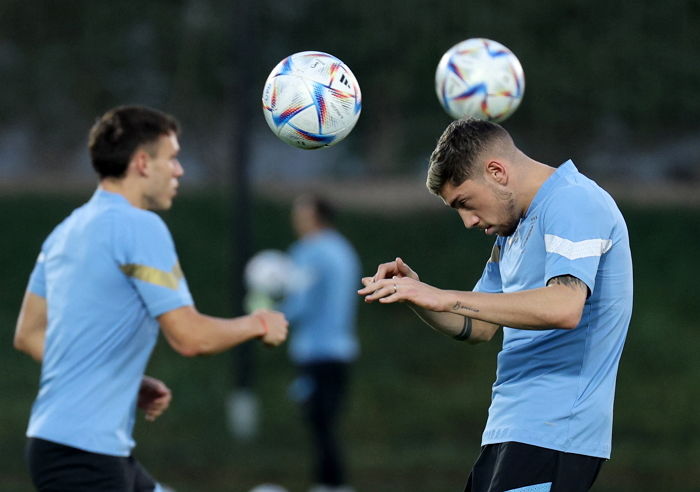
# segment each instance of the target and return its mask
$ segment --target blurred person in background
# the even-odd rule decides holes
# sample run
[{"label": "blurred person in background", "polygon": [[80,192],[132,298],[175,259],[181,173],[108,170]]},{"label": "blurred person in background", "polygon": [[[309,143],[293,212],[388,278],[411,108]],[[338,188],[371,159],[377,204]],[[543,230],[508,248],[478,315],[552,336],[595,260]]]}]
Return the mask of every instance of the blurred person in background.
[{"label": "blurred person in background", "polygon": [[146,420],[153,421],[167,409],[172,397],[170,389],[161,381],[143,374],[161,329],[169,345],[186,357],[220,352],[255,337],[274,347],[285,340],[288,326],[283,314],[264,309],[243,317],[228,319],[209,317],[197,311],[178,260],[172,237],[164,221],[152,211],[170,209],[184,171],[179,161],[178,124],[172,116],[141,106],[124,106],[110,110],[97,120],[90,132],[88,145],[92,163],[99,177],[99,185],[92,198],[58,225],[44,242],[29,281],[18,318],[14,341],[15,347],[41,362],[40,390],[32,408],[27,433],[27,461],[34,486],[41,491],[142,491],[163,490],[131,454],[135,444],[132,433],[137,407],[144,411]]},{"label": "blurred person in background", "polygon": [[497,361],[497,373],[480,455],[472,469],[465,491],[481,492],[521,490],[570,492],[587,491],[593,484],[604,461],[610,457],[614,394],[618,367],[631,316],[633,287],[631,255],[626,224],[613,199],[594,182],[579,173],[571,160],[555,168],[533,160],[516,147],[509,133],[496,123],[469,119],[452,122],[443,133],[430,159],[427,187],[458,213],[466,228],[474,228],[498,236],[482,275],[472,292],[440,289],[421,282],[418,275],[401,258],[379,265],[374,276],[361,279],[364,287],[357,292],[368,302],[392,303],[405,301],[428,325],[445,334],[471,343],[488,342],[502,328],[503,346]]},{"label": "blurred person in background", "polygon": [[289,249],[289,255],[301,278],[299,287],[286,296],[280,307],[291,324],[289,347],[290,358],[298,369],[298,376],[290,388],[291,397],[300,403],[305,420],[310,430],[315,453],[314,485],[309,492],[348,492],[353,490],[347,484],[347,475],[339,435],[340,414],[347,395],[351,365],[360,352],[356,334],[357,286],[360,270],[359,259],[352,245],[334,226],[335,210],[327,200],[318,195],[308,194],[297,197],[291,213],[292,225],[298,239]]}]

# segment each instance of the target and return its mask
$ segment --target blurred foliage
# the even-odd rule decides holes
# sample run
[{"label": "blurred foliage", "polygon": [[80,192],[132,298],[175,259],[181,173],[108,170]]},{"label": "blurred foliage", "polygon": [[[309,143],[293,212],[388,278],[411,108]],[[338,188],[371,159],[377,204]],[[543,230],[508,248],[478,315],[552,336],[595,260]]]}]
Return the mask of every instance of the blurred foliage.
[{"label": "blurred foliage", "polygon": [[[403,306],[360,305],[361,358],[355,367],[351,398],[344,429],[352,480],[359,492],[440,492],[462,489],[471,464],[478,454],[480,437],[485,421],[500,340],[474,347],[458,343],[432,332]],[[700,240],[700,211],[691,209],[623,207],[629,226],[635,273],[635,308],[618,378],[612,460],[605,464],[594,492],[700,491],[700,426],[695,412],[700,404],[697,314],[698,308],[696,281],[700,257],[669,247],[682,236],[685,245]],[[153,424],[138,419],[136,455],[155,475],[181,492],[247,491],[255,484],[269,481],[283,484],[292,492],[302,492],[308,485],[310,450],[298,410],[285,394],[294,373],[283,349],[257,350],[257,389],[261,400],[261,435],[253,442],[236,442],[226,432],[224,404],[233,380],[231,354],[189,359],[179,356],[160,340],[148,372],[167,381],[175,393],[170,411]],[[0,252],[0,315],[2,351],[0,406],[0,437],[5,453],[0,469],[0,489],[9,492],[30,490],[21,454],[29,408],[37,390],[39,368],[31,359],[11,349],[12,331],[26,281],[43,238],[58,221],[88,197],[91,189],[79,195],[14,195],[0,197],[0,228],[8,239]],[[339,226],[358,247],[365,272],[371,272],[377,263],[400,254],[429,282],[445,288],[470,289],[490,251],[491,239],[464,229],[456,215],[444,210],[394,216],[341,213]],[[183,195],[164,218],[170,226],[198,308],[207,314],[231,314],[231,231],[227,193],[212,191],[199,195]],[[291,240],[288,204],[255,203],[255,249],[266,247],[285,248]]]},{"label": "blurred foliage", "polygon": [[511,47],[524,65],[527,81],[524,103],[507,124],[512,131],[531,134],[542,146],[535,153],[545,159],[573,146],[594,145],[603,138],[629,139],[632,144],[696,130],[700,123],[700,64],[700,3],[692,0],[669,0],[660,5],[652,0],[549,0],[525,2],[510,0],[429,2],[425,0],[329,2],[317,0],[167,0],[102,2],[98,1],[4,0],[0,5],[0,74],[4,89],[0,94],[0,129],[19,127],[35,136],[35,154],[31,163],[44,168],[66,165],[56,154],[62,147],[82,147],[87,123],[110,106],[130,102],[154,105],[178,115],[207,162],[212,165],[211,149],[230,146],[230,132],[264,128],[263,117],[254,117],[246,128],[231,127],[232,113],[247,105],[258,105],[263,83],[271,68],[287,54],[310,49],[330,52],[349,64],[361,84],[365,105],[353,139],[347,142],[375,174],[411,169],[429,153],[448,118],[437,102],[433,86],[434,71],[441,54],[463,38],[489,37]]}]

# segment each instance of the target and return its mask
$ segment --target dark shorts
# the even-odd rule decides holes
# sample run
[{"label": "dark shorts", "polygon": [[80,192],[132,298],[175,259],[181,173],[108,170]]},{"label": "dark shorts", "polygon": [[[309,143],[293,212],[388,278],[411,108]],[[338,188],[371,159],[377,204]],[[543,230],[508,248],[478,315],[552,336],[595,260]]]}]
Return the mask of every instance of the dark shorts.
[{"label": "dark shorts", "polygon": [[515,442],[485,445],[473,468],[464,492],[586,492],[591,488],[605,459],[553,450]]},{"label": "dark shorts", "polygon": [[26,450],[26,458],[33,484],[39,492],[149,492],[155,490],[156,483],[141,465],[132,457],[119,457],[89,452],[37,438],[28,438]]}]

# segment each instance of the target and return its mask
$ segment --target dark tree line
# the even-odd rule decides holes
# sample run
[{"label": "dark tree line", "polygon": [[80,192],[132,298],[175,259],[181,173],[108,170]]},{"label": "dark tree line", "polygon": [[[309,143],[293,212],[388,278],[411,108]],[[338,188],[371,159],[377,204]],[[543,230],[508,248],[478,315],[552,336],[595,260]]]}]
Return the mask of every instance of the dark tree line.
[{"label": "dark tree line", "polygon": [[[504,43],[518,55],[526,72],[525,102],[507,124],[512,131],[530,134],[554,148],[621,136],[634,143],[695,130],[700,126],[700,2],[688,0],[651,1],[568,0],[533,2],[499,0],[430,2],[426,0],[330,2],[315,0],[204,0],[97,1],[3,0],[0,6],[0,147],[4,145],[3,133],[19,129],[32,135],[31,164],[40,168],[52,157],[61,156],[62,148],[81,146],[86,123],[109,106],[125,102],[147,103],[174,112],[183,120],[202,151],[225,147],[235,103],[233,83],[239,70],[249,71],[247,92],[257,98],[268,72],[283,56],[311,48],[335,54],[350,66],[363,87],[363,113],[350,145],[375,173],[391,173],[412,168],[430,149],[448,119],[439,106],[433,90],[434,69],[442,53],[458,41],[471,37],[488,37]],[[234,31],[236,14],[245,1],[255,4],[258,34],[249,57],[241,61]],[[264,129],[262,116],[251,121],[249,130]],[[49,165],[61,167],[60,157]]]}]

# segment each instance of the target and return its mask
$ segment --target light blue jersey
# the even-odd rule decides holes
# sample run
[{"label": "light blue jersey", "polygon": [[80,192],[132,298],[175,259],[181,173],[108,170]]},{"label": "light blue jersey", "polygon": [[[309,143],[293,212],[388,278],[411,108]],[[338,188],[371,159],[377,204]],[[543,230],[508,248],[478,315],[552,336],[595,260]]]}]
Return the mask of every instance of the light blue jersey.
[{"label": "light blue jersey", "polygon": [[497,238],[493,253],[475,290],[485,292],[513,292],[544,287],[551,278],[569,274],[585,282],[590,290],[579,325],[573,330],[556,329],[539,331],[503,327],[503,346],[498,357],[497,372],[487,424],[482,439],[482,445],[512,441],[573,453],[605,458],[610,458],[613,406],[617,370],[632,312],[632,265],[627,229],[622,215],[611,197],[594,182],[579,173],[571,161],[567,161],[542,185],[512,236]]},{"label": "light blue jersey", "polygon": [[356,293],[360,276],[360,267],[358,258],[353,248],[345,238],[336,231],[328,229],[311,236],[300,239],[290,249],[289,253],[296,266],[300,268],[308,281],[304,288],[290,294],[280,308],[291,323],[289,347],[290,357],[297,364],[334,361],[349,362],[356,358],[359,348],[355,332],[355,322],[358,299]]},{"label": "light blue jersey", "polygon": [[155,317],[173,309],[194,303],[179,266],[173,242],[168,229],[158,215],[132,206],[123,196],[98,189],[91,199],[57,226],[44,243],[29,282],[29,291],[47,299],[48,319],[39,393],[32,409],[27,435],[93,452],[116,456],[129,456],[135,443],[132,436],[138,392],[145,368],[157,338],[159,329]]}]

